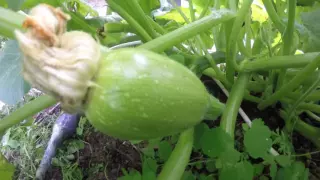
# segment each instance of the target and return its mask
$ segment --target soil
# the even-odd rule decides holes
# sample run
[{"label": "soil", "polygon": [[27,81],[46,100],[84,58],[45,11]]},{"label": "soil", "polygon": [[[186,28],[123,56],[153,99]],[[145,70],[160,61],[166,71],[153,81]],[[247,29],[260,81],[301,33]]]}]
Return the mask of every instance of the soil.
[{"label": "soil", "polygon": [[[141,171],[140,151],[129,143],[115,139],[98,132],[93,132],[84,138],[86,142],[84,149],[80,151],[79,158],[79,166],[84,170],[89,168],[96,164],[103,164],[106,169],[97,173],[95,177],[90,177],[85,173],[83,178],[89,180],[93,179],[98,180],[114,180],[123,175],[122,168],[127,169],[133,168]],[[284,124],[283,120],[279,116],[277,110],[280,107],[270,108],[263,111],[258,110],[255,103],[243,101],[241,107],[251,120],[261,117],[271,130],[275,130],[278,128],[283,128]],[[294,131],[292,138],[293,145],[296,151],[296,154],[301,154],[316,151],[316,147],[308,140]],[[316,153],[308,157],[303,156],[298,159],[305,163],[306,167],[310,169],[311,174],[310,179],[320,179],[319,175],[320,173],[320,154]],[[207,87],[210,92],[222,102],[226,102],[227,98],[214,81],[205,76],[201,78],[203,82]],[[52,167],[48,172],[46,179],[55,180],[59,180],[63,179],[59,168]],[[240,115],[238,119],[235,130],[241,134],[242,130],[242,124],[244,122]],[[215,121],[206,121],[211,128],[219,125],[219,120]],[[238,141],[242,142],[242,135],[236,137]],[[196,158],[200,154],[192,154],[192,158]]]}]

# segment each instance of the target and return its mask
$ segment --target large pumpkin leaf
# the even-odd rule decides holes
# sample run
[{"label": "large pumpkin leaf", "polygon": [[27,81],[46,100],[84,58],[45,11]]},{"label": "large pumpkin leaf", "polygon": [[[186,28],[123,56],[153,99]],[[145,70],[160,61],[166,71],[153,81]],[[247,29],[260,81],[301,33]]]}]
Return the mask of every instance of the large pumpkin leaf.
[{"label": "large pumpkin leaf", "polygon": [[313,11],[301,13],[301,19],[305,27],[308,29],[309,35],[309,36],[305,43],[304,41],[304,46],[303,51],[306,52],[315,52],[320,51],[320,23],[319,19],[320,9],[318,9]]},{"label": "large pumpkin leaf", "polygon": [[24,94],[30,90],[30,86],[25,82],[21,74],[21,72],[22,66],[21,68],[22,55],[18,47],[18,44],[16,40],[11,40],[7,41],[4,47],[3,51],[0,52],[0,100],[7,104],[12,105],[16,104],[24,95]]}]

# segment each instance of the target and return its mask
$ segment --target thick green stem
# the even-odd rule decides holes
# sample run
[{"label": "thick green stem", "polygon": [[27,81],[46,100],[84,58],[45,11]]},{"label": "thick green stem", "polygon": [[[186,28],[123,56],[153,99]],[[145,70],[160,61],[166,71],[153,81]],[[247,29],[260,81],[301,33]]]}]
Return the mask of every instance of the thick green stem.
[{"label": "thick green stem", "polygon": [[44,95],[39,97],[34,100],[27,103],[22,107],[16,110],[7,116],[0,120],[0,134],[4,133],[7,129],[17,124],[27,118],[39,112],[44,109],[49,107],[57,103],[56,99],[50,96]]},{"label": "thick green stem", "polygon": [[207,0],[207,2],[203,9],[202,10],[202,11],[198,19],[200,19],[204,17],[207,12],[212,1],[213,0]]},{"label": "thick green stem", "polygon": [[274,8],[272,2],[272,0],[262,0],[264,4],[268,14],[271,20],[274,24],[276,28],[281,32],[279,33],[283,33],[285,29],[285,25],[284,24],[280,19],[280,18]]},{"label": "thick green stem", "polygon": [[266,71],[274,69],[287,68],[299,68],[304,67],[310,63],[320,54],[319,52],[314,52],[316,53],[309,53],[296,55],[284,56],[274,56],[269,59],[265,58],[252,61],[248,61],[244,62],[240,65],[240,72],[248,72],[257,71],[261,70]]},{"label": "thick green stem", "polygon": [[191,20],[192,22],[195,21],[196,17],[195,19],[195,10],[194,12],[193,4],[192,0],[188,0],[189,4],[189,8]]},{"label": "thick green stem", "polygon": [[314,72],[316,68],[320,65],[320,55],[318,56],[317,56],[315,60],[310,63],[303,69],[292,79],[287,83],[283,85],[280,89],[259,104],[258,107],[260,110],[264,109],[270,105],[271,105],[281,98],[282,97],[283,97],[289,92],[291,92],[297,87],[301,84],[301,82],[305,80],[308,76]]},{"label": "thick green stem", "polygon": [[296,123],[294,127],[295,129],[296,130],[305,137],[310,140],[319,148],[320,148],[320,128],[317,128],[310,125],[306,123],[299,119]]},{"label": "thick green stem", "polygon": [[239,39],[240,30],[244,21],[246,17],[250,11],[251,3],[252,5],[253,0],[244,0],[244,1],[240,9],[237,14],[237,16],[234,21],[229,39],[228,40],[227,58],[226,61],[227,62],[226,66],[228,67],[227,70],[227,77],[229,81],[233,82],[232,78],[234,77],[235,70],[239,70],[238,65],[236,61],[237,43],[238,37]]},{"label": "thick green stem", "polygon": [[298,107],[300,110],[308,110],[316,113],[320,113],[320,105],[315,104],[311,103],[300,103]]},{"label": "thick green stem", "polygon": [[[297,118],[296,123],[294,125],[294,129],[302,135],[313,142],[319,149],[320,147],[320,128],[317,128],[310,125],[306,123],[299,118]],[[281,112],[280,110],[280,115],[283,119],[287,119],[287,113],[282,110]]]},{"label": "thick green stem", "polygon": [[308,96],[309,96],[311,92],[314,92],[315,88],[316,90],[320,82],[320,73],[318,76],[318,79],[310,86],[296,99],[294,103],[290,103],[293,105],[290,105],[288,112],[289,115],[288,116],[289,119],[287,120],[291,120],[291,119],[294,115],[296,111],[296,109],[301,103],[305,101]]},{"label": "thick green stem", "polygon": [[249,80],[249,74],[247,73],[241,73],[238,78],[235,82],[232,88],[228,99],[226,104],[226,108],[223,114],[221,119],[220,126],[221,127],[233,138],[234,138],[235,125],[239,109],[244,96],[247,84]]},{"label": "thick green stem", "polygon": [[220,24],[229,20],[235,17],[235,15],[232,11],[222,10],[224,11],[219,11],[213,14],[193,22],[173,31],[146,43],[138,47],[138,48],[142,48],[150,50],[157,52],[162,52],[167,49],[184,41],[202,32],[204,32],[208,30],[214,26]]},{"label": "thick green stem", "polygon": [[237,9],[238,2],[237,4],[238,1],[236,0],[228,0],[228,6],[231,10],[236,11]]},{"label": "thick green stem", "polygon": [[136,17],[139,18],[138,21],[140,20],[141,23],[144,28],[152,38],[156,38],[158,36],[152,27],[152,26],[147,19],[147,17],[145,13],[139,4],[137,0],[131,0],[129,1],[125,1],[131,6],[129,6],[131,10],[135,10],[133,12]]},{"label": "thick green stem", "polygon": [[[288,21],[286,29],[284,33],[283,40],[283,48],[282,55],[288,55],[292,54],[292,50],[293,34],[295,28],[294,26],[295,20],[295,16],[296,0],[289,0],[288,3]],[[279,89],[282,85],[283,84],[286,72],[286,69],[281,69],[277,83],[277,89]]]},{"label": "thick green stem", "polygon": [[17,13],[11,10],[0,7],[0,36],[5,37],[12,39],[16,38],[15,37],[14,32],[15,29],[22,30],[22,24],[26,17],[25,15]]},{"label": "thick green stem", "polygon": [[292,54],[292,49],[293,37],[293,33],[295,29],[294,23],[295,23],[296,5],[296,1],[298,0],[289,0],[288,3],[288,21],[287,25],[283,38],[283,55],[288,55]]},{"label": "thick green stem", "polygon": [[[239,37],[241,38],[238,38],[237,43],[240,53],[246,57],[249,57],[247,58],[251,57],[251,55],[246,47],[244,46],[243,41],[243,37]],[[244,33],[244,29],[241,29],[242,33],[243,35]]]},{"label": "thick green stem", "polygon": [[181,133],[177,143],[169,158],[164,165],[164,166],[157,179],[160,180],[180,180],[188,164],[192,150],[194,138],[193,139],[194,129],[192,128]]},{"label": "thick green stem", "polygon": [[108,1],[108,3],[111,9],[115,11],[125,19],[137,32],[143,39],[144,41],[148,41],[152,40],[151,36],[147,33],[143,27],[131,16],[121,7],[119,5],[112,1]]},{"label": "thick green stem", "polygon": [[[311,93],[306,97],[306,99],[304,100],[309,101],[319,101],[320,99],[320,91],[315,91]],[[287,97],[294,100],[300,97],[301,95],[301,93],[297,92],[290,92],[292,93],[287,93],[286,96]]]},{"label": "thick green stem", "polygon": [[249,57],[251,57],[252,52],[251,43],[251,39],[253,38],[251,27],[252,22],[251,21],[251,10],[250,12],[247,16],[245,21],[245,25],[246,39],[246,48],[248,53],[249,51],[250,55]]}]

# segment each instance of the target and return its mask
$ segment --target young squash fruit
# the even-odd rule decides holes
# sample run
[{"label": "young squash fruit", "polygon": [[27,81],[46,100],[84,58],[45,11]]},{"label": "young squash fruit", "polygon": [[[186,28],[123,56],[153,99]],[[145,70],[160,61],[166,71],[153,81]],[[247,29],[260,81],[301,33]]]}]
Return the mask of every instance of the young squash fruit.
[{"label": "young squash fruit", "polygon": [[[103,132],[121,138],[128,139],[126,138],[142,139],[155,138],[180,132],[195,125],[204,119],[207,113],[212,107],[211,105],[212,101],[210,96],[205,87],[196,75],[179,63],[159,54],[142,49],[130,48],[126,48],[111,51],[103,55],[100,61],[99,68],[93,80],[97,85],[90,89],[85,104],[85,113],[90,122],[98,129]],[[224,106],[215,100],[220,113]]]},{"label": "young squash fruit", "polygon": [[[31,11],[27,20],[28,28],[26,32],[16,31],[16,36],[24,56],[23,69],[23,76],[30,84],[55,97],[60,101],[63,109],[69,113],[84,113],[95,128],[108,135],[122,139],[139,140],[149,139],[172,135],[183,131],[198,124],[204,119],[216,119],[223,111],[224,105],[208,93],[205,87],[196,75],[183,65],[163,55],[139,48],[128,48],[113,50],[109,50],[101,46],[87,33],[76,31],[64,32],[66,23],[69,17],[61,18],[62,12],[46,5],[39,5]],[[49,15],[46,19],[38,18],[45,14]],[[43,21],[51,20],[53,23]]]}]

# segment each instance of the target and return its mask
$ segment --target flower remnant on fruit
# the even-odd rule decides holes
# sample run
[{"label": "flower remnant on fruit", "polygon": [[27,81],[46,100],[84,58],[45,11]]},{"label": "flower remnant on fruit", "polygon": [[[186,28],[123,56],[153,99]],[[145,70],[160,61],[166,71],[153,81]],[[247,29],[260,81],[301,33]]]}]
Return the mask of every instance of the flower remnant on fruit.
[{"label": "flower remnant on fruit", "polygon": [[88,88],[92,85],[91,80],[98,69],[98,65],[100,57],[100,45],[87,33],[79,31],[71,31],[67,32],[66,28],[67,22],[71,17],[59,9],[44,4],[40,4],[32,9],[23,24],[27,31],[23,32],[16,29],[15,34],[21,50],[24,56],[23,61],[22,73],[25,80],[29,82],[31,85],[56,98],[60,101],[63,109],[67,112],[72,113],[82,111],[82,104],[85,98]]}]

